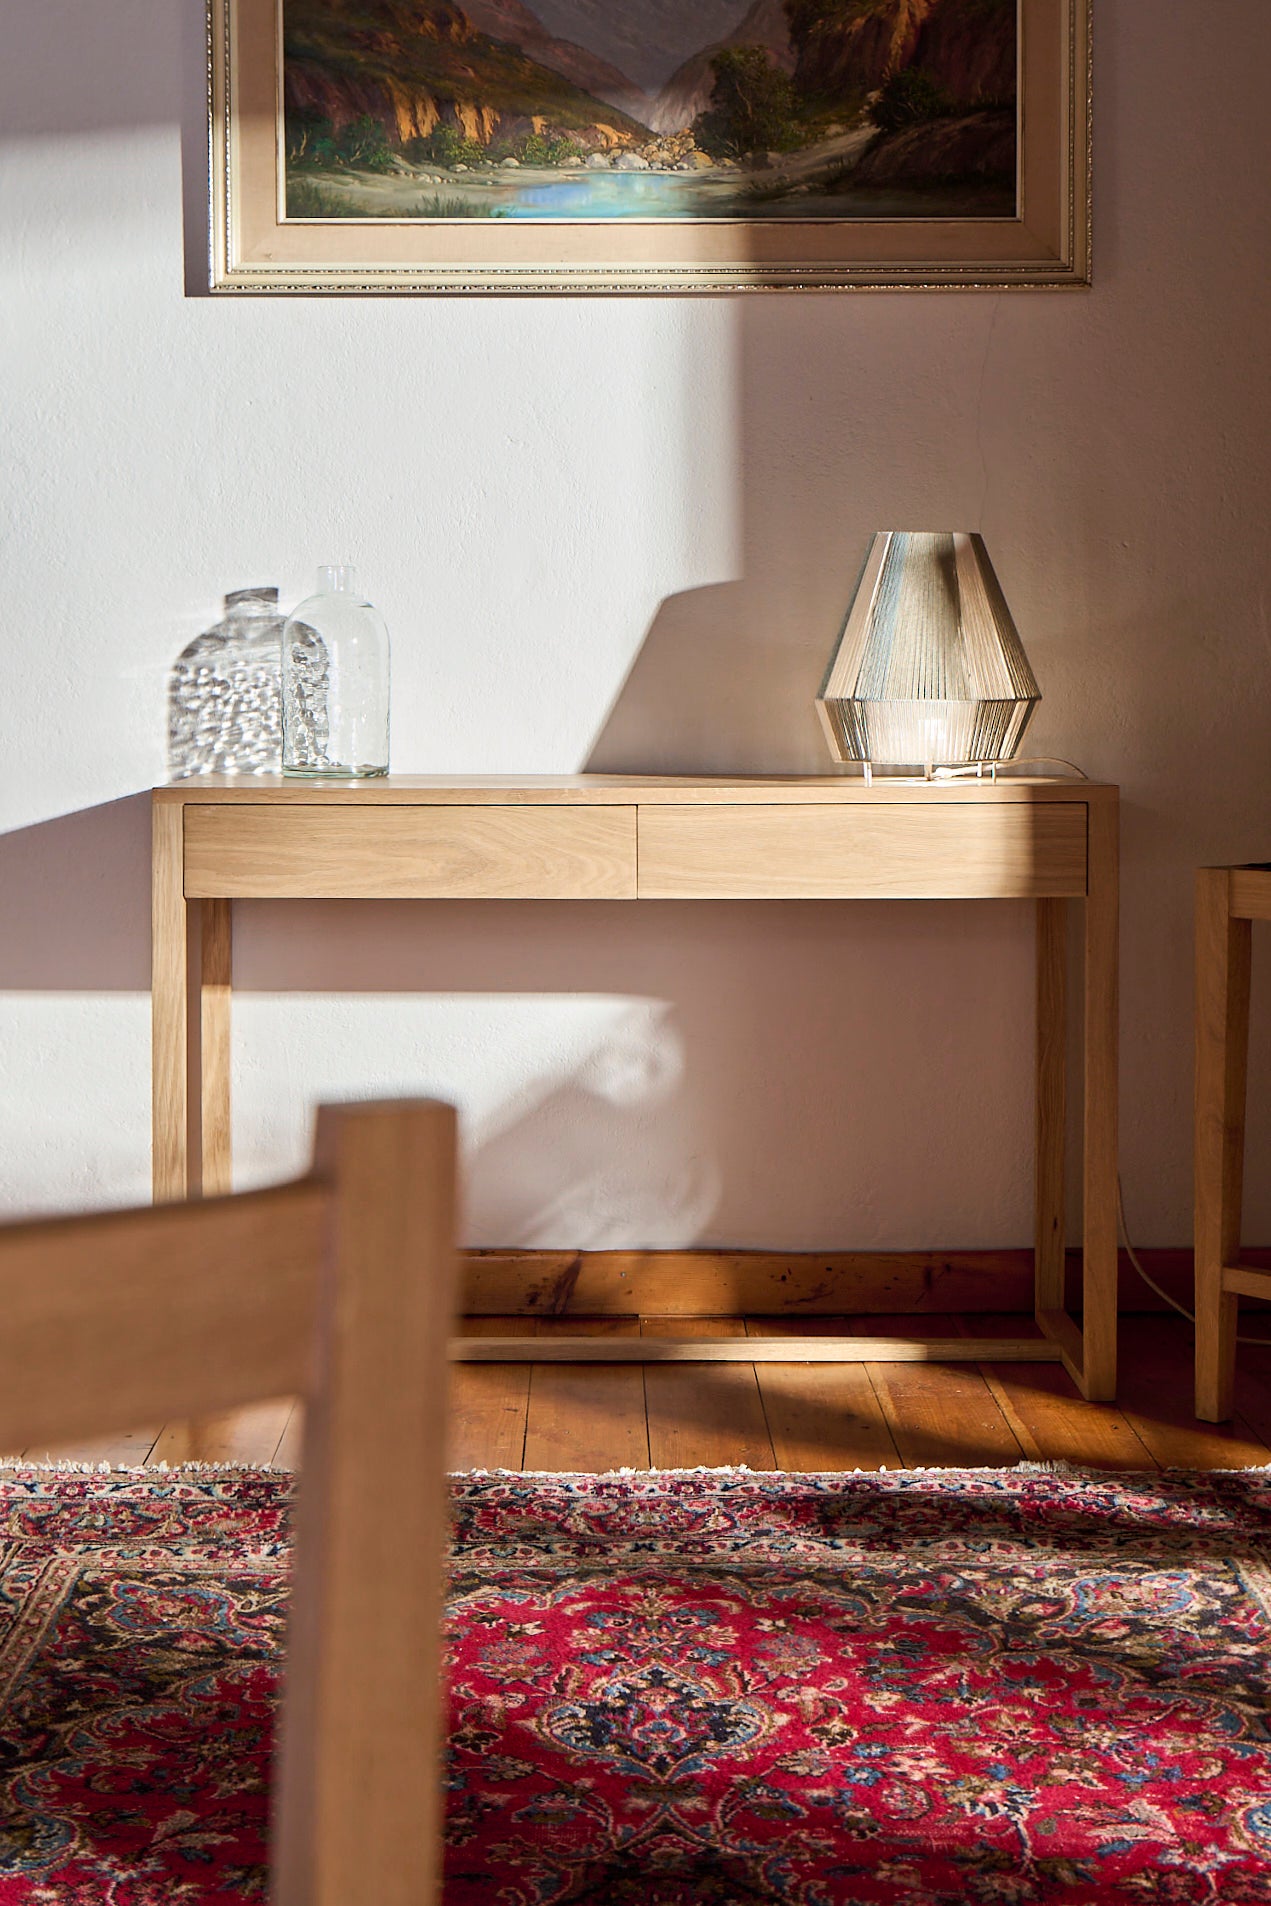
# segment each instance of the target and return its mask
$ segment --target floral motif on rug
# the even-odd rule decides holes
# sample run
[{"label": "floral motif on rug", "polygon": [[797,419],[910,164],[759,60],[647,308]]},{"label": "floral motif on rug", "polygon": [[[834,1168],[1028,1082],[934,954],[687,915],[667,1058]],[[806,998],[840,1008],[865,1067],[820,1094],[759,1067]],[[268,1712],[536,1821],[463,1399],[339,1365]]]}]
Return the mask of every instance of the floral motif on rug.
[{"label": "floral motif on rug", "polygon": [[[921,1906],[1271,1901],[1271,1475],[1140,1477],[1018,1470],[805,1477],[720,1473],[456,1479],[446,1906],[641,1905]],[[265,1899],[264,1840],[271,1721],[285,1601],[287,1479],[266,1473],[18,1474],[0,1484],[0,1906],[232,1906]]]},{"label": "floral motif on rug", "polygon": [[286,1608],[290,1478],[264,1472],[83,1472],[24,1470],[0,1477],[0,1903],[13,1906],[239,1906],[266,1899],[267,1776]]}]

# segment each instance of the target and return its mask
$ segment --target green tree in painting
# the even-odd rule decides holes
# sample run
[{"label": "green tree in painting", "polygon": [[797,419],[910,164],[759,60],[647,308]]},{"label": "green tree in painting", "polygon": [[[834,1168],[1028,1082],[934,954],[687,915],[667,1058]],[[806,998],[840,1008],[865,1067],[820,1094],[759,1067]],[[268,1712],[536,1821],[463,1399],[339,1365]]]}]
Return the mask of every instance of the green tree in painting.
[{"label": "green tree in painting", "polygon": [[565,136],[534,132],[527,136],[517,154],[523,164],[534,166],[561,166],[569,159],[583,157],[583,148],[575,141]]},{"label": "green tree in painting", "polygon": [[699,146],[712,157],[742,158],[758,152],[787,150],[800,143],[797,98],[790,78],[771,61],[765,49],[758,46],[726,47],[713,57],[714,89],[710,106],[694,121],[693,132]]},{"label": "green tree in painting", "polygon": [[382,124],[368,113],[336,132],[329,118],[314,115],[292,114],[287,119],[288,158],[295,164],[305,163],[320,168],[346,167],[378,172],[389,171],[393,156]]},{"label": "green tree in painting", "polygon": [[393,156],[382,124],[369,114],[364,114],[344,131],[342,138],[347,164],[371,171],[384,171],[390,168]]},{"label": "green tree in painting", "polygon": [[426,136],[412,141],[407,150],[412,160],[450,166],[461,164],[471,166],[484,160],[487,155],[484,147],[469,138],[456,126],[448,123],[438,123]]},{"label": "green tree in painting", "polygon": [[884,133],[896,132],[908,126],[946,116],[956,110],[953,100],[931,75],[920,69],[911,67],[899,70],[889,77],[871,111],[872,122]]}]

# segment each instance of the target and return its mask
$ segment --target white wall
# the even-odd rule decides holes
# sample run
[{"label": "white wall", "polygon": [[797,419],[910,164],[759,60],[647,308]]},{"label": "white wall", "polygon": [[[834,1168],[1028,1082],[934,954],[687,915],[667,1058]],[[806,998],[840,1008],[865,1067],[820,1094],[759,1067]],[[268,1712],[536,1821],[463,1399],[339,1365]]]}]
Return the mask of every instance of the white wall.
[{"label": "white wall", "polygon": [[[0,723],[0,1204],[32,1208],[141,1195],[147,1174],[147,788],[163,775],[163,680],[173,656],[233,586],[272,579],[295,600],[319,560],[356,560],[394,635],[394,767],[406,771],[818,768],[822,754],[810,706],[869,532],[884,525],[983,529],[1045,694],[1031,742],[1124,785],[1124,1167],[1131,1224],[1146,1243],[1189,1236],[1190,889],[1196,863],[1271,856],[1267,586],[1267,0],[1099,0],[1095,288],[1091,293],[779,295],[741,301],[216,300],[185,296],[182,253],[197,245],[200,150],[200,0],[6,0],[0,77],[0,369],[4,398]],[[460,1098],[472,1148],[469,1235],[485,1243],[951,1247],[1024,1242],[1029,1228],[1030,927],[1019,906],[329,906],[241,907],[236,1064],[242,1182],[291,1169],[306,1148],[306,1106],[321,1093],[429,1088]],[[1251,1135],[1250,1234],[1271,1238],[1265,1101]],[[1267,1074],[1271,1010],[1258,1011],[1254,1077]]]}]

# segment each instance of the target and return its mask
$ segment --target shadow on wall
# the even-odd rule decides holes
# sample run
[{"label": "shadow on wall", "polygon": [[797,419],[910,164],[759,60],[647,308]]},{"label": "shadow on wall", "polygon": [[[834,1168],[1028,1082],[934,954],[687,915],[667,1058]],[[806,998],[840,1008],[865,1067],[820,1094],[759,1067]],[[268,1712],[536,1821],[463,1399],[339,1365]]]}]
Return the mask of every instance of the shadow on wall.
[{"label": "shadow on wall", "polygon": [[150,802],[148,791],[0,836],[0,891],[6,898],[0,913],[0,992],[146,992],[149,986]]},{"label": "shadow on wall", "polygon": [[[586,767],[595,772],[825,774],[833,771],[814,705],[874,530],[914,522],[907,472],[896,453],[894,408],[883,391],[844,390],[843,337],[851,314],[867,308],[850,297],[797,298],[789,294],[735,301],[738,455],[736,482],[741,516],[739,578],[682,592],[663,601],[594,742]],[[886,341],[899,375],[909,376],[916,301],[899,296],[885,300],[896,330]],[[863,445],[870,431],[891,444],[883,463],[892,480],[880,482]],[[930,507],[932,526],[943,527],[952,505],[938,485]],[[843,428],[836,440],[833,428],[835,408],[841,409]],[[945,445],[950,478],[959,462]]]},{"label": "shadow on wall", "polygon": [[765,622],[762,592],[751,581],[736,581],[686,591],[663,602],[587,760],[586,770],[595,773],[745,774],[759,772],[822,773],[832,771],[812,706],[824,669],[824,656],[817,670],[818,639],[782,641]]},{"label": "shadow on wall", "polygon": [[51,138],[91,139],[95,135],[149,128],[180,127],[185,283],[187,296],[208,293],[207,17],[205,0],[138,0],[103,6],[92,0],[5,0],[5,59],[0,65],[0,125],[4,141]]},{"label": "shadow on wall", "polygon": [[206,127],[206,12],[203,0],[119,0],[102,7],[95,0],[5,0],[5,64],[11,84],[3,85],[5,139],[79,136],[101,132],[177,124],[194,95],[178,103],[165,82],[179,60],[190,76],[199,75],[198,100],[190,123]]},{"label": "shadow on wall", "polygon": [[137,1202],[149,1195],[147,1157],[135,1134],[146,1129],[149,959],[149,799],[139,794],[0,836],[0,1211],[19,1212]]}]

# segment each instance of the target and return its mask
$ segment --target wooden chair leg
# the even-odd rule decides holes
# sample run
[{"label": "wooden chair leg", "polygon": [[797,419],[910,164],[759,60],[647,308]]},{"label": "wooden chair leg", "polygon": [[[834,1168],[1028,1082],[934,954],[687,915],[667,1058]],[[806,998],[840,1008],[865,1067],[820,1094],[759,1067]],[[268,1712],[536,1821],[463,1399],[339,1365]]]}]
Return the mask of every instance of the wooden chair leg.
[{"label": "wooden chair leg", "polygon": [[1088,851],[1089,881],[1084,924],[1085,986],[1084,1023],[1085,1076],[1084,1091],[1082,1392],[1088,1401],[1113,1401],[1116,1387],[1118,1266],[1117,1211],[1118,1120],[1118,827],[1116,807],[1090,805]]},{"label": "wooden chair leg", "polygon": [[1233,1413],[1238,1298],[1223,1289],[1223,1267],[1235,1264],[1240,1250],[1250,985],[1251,923],[1230,915],[1230,875],[1227,869],[1201,869],[1197,878],[1195,1009],[1195,1204],[1196,1416],[1205,1421],[1224,1421]]},{"label": "wooden chair leg", "polygon": [[288,1640],[288,1691],[284,1708],[275,1894],[279,1906],[429,1906],[440,1897],[441,1741],[440,1635],[446,1555],[445,1439],[448,1342],[457,1290],[453,1230],[455,1134],[451,1107],[349,1107],[320,1121],[316,1163],[334,1176],[333,1225],[319,1306],[320,1350],[315,1395],[306,1417],[297,1536],[297,1595]]},{"label": "wooden chair leg", "polygon": [[1068,901],[1049,897],[1036,902],[1035,1236],[1035,1311],[1059,1311],[1065,1308],[1065,1240],[1066,1064],[1067,995],[1066,978]]}]

